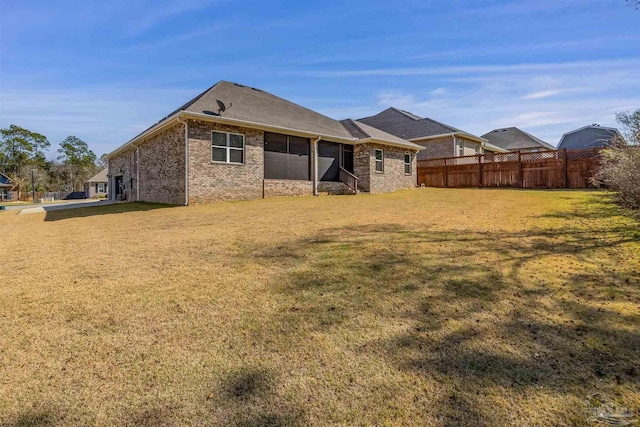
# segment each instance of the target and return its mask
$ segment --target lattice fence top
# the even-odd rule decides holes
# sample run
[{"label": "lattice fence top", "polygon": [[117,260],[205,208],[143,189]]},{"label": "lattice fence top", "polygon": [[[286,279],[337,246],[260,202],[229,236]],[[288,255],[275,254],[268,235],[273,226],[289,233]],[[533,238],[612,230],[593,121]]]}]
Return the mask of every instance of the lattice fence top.
[{"label": "lattice fence top", "polygon": [[[438,167],[462,165],[485,164],[511,162],[532,162],[550,160],[561,160],[565,158],[565,150],[551,150],[545,151],[520,153],[516,152],[502,153],[488,153],[477,155],[419,160],[417,166],[424,167]],[[566,150],[566,157],[568,160],[589,159],[596,157],[600,149],[581,149],[579,150]]]},{"label": "lattice fence top", "polygon": [[559,159],[559,152],[555,150],[553,151],[546,151],[532,152],[522,153],[521,157],[521,161],[526,162]]}]

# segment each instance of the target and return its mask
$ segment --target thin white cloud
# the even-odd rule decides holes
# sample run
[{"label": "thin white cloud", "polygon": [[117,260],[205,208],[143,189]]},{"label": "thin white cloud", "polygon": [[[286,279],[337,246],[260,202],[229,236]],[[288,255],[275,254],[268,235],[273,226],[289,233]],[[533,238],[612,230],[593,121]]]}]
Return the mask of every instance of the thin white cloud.
[{"label": "thin white cloud", "polygon": [[529,72],[578,70],[598,67],[612,69],[640,68],[640,58],[622,58],[609,60],[587,61],[553,62],[545,63],[530,63],[499,65],[440,66],[435,67],[387,68],[348,70],[321,70],[297,71],[292,73],[311,77],[328,78],[335,78],[381,76],[428,76],[464,74],[499,73]]},{"label": "thin white cloud", "polygon": [[184,14],[201,10],[213,4],[228,0],[182,0],[178,1],[174,1],[154,2],[147,5],[146,10],[136,15],[124,29],[124,37],[128,38],[137,36],[152,29],[165,22]]},{"label": "thin white cloud", "polygon": [[522,97],[522,99],[527,100],[541,99],[551,97],[558,94],[562,92],[561,90],[547,90],[543,91],[540,91],[531,93],[526,95]]}]

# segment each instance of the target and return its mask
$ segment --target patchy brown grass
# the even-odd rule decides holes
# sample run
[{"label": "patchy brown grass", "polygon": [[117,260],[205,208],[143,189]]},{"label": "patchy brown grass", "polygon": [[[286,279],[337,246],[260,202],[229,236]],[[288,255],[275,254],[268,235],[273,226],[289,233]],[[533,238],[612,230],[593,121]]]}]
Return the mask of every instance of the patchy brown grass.
[{"label": "patchy brown grass", "polygon": [[0,291],[0,424],[11,426],[42,425],[452,425],[586,425],[589,415],[585,403],[593,393],[637,411],[640,406],[640,225],[598,192],[425,189],[385,195],[277,199],[186,207],[128,204],[19,216],[14,212],[0,212],[3,255]]}]

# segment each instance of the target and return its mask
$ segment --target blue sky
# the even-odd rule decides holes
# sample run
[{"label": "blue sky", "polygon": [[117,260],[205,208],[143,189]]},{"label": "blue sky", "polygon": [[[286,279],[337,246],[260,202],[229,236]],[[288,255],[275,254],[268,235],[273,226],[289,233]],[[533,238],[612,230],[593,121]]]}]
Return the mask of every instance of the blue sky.
[{"label": "blue sky", "polygon": [[307,1],[157,0],[63,1],[0,0],[0,128],[14,123],[46,135],[54,146],[70,134],[86,140],[97,155],[109,152],[220,79],[255,86],[337,119],[364,117],[393,105],[479,135],[497,127],[518,126],[555,145],[565,131],[593,123],[615,127],[614,113],[640,108],[640,13],[621,0],[430,1],[424,0],[311,2]]}]

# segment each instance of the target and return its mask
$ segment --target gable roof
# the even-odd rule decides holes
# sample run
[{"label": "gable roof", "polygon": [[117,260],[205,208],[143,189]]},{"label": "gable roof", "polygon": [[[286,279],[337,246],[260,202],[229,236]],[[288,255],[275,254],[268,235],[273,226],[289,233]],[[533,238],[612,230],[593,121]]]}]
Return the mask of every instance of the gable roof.
[{"label": "gable roof", "polygon": [[622,138],[619,132],[616,128],[604,127],[597,125],[590,125],[565,133],[562,137],[558,146],[559,149],[575,149],[598,148],[609,146],[614,137]]},{"label": "gable roof", "polygon": [[107,176],[108,168],[104,168],[95,175],[88,180],[87,182],[91,183],[92,182],[108,182]]},{"label": "gable roof", "polygon": [[429,118],[422,118],[412,113],[392,107],[391,107],[373,116],[358,119],[358,122],[364,123],[391,134],[409,140],[416,140],[433,138],[446,135],[459,135],[483,142],[484,139],[454,127]]},{"label": "gable roof", "polygon": [[[384,140],[390,142],[394,142],[399,145],[406,143],[407,141],[373,127],[361,122],[348,119],[340,122],[354,137],[362,140],[371,139],[375,141]],[[423,147],[415,145],[418,147],[423,148]]]},{"label": "gable roof", "polygon": [[[108,158],[126,149],[137,141],[163,129],[180,118],[187,118],[255,128],[275,132],[295,134],[312,138],[322,137],[323,139],[354,144],[371,140],[380,143],[418,150],[422,147],[389,134],[377,132],[375,135],[364,132],[370,136],[364,137],[353,134],[343,123],[262,90],[227,81],[220,81],[171,113],[127,143],[107,155]],[[224,104],[226,111],[220,111],[218,100]]]},{"label": "gable roof", "polygon": [[2,173],[0,173],[0,187],[6,188],[9,187],[13,187],[13,184],[11,179],[6,175]]},{"label": "gable roof", "polygon": [[531,148],[543,148],[549,150],[555,150],[556,148],[550,144],[516,127],[510,127],[504,128],[495,129],[481,136],[487,140],[492,144],[501,148],[509,150],[519,150]]}]

